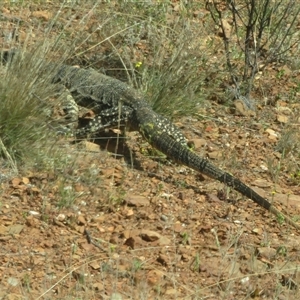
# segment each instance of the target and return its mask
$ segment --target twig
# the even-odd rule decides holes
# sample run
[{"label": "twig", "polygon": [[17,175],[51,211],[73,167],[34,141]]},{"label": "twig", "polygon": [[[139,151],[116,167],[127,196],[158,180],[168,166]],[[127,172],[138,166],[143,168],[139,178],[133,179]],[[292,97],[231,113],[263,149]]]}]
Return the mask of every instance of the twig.
[{"label": "twig", "polygon": [[93,241],[92,237],[91,237],[89,232],[86,228],[84,231],[84,235],[86,236],[87,240],[88,243],[91,244],[105,252],[107,251],[97,243]]}]

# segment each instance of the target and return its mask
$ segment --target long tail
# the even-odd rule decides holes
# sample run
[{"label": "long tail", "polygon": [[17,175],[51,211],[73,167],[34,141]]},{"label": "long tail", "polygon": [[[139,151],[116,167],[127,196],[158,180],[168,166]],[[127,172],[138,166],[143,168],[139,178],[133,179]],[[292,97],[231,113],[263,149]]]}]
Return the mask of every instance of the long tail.
[{"label": "long tail", "polygon": [[284,219],[286,223],[287,223],[299,230],[300,230],[300,225],[296,224],[293,220],[286,216],[274,207],[269,201],[262,197],[252,189],[235,177],[228,173],[223,171],[215,166],[207,160],[195,154],[189,149],[173,139],[154,124],[150,122],[148,123],[143,123],[140,127],[141,132],[150,144],[173,160],[179,163],[187,166],[210,177],[210,178],[215,179],[231,187],[245,196],[249,198],[262,207],[269,211],[279,219]]}]

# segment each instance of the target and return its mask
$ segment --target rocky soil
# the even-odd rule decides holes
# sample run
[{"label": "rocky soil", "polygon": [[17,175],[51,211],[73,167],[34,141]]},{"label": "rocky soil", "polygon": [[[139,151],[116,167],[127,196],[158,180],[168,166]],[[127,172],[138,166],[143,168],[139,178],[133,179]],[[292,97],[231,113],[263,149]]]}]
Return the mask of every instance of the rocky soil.
[{"label": "rocky soil", "polygon": [[[135,132],[127,133],[126,140],[118,139],[118,131],[108,131],[109,138],[72,144],[72,139],[58,138],[58,143],[65,158],[60,169],[50,171],[22,168],[20,174],[11,176],[10,170],[2,168],[0,174],[0,242],[0,299],[227,299],[299,299],[300,235],[297,231],[252,202],[224,185],[198,174],[187,167],[175,164],[155,151]],[[208,101],[191,117],[187,116],[175,122],[195,145],[195,152],[212,160],[214,164],[230,172],[274,203],[276,207],[296,220],[300,216],[299,159],[299,102],[284,98],[276,99],[277,94],[288,95],[293,88],[299,100],[299,72],[284,64],[267,70],[267,76],[261,78],[260,84],[270,87],[267,98],[275,101],[259,100],[255,115],[248,115],[239,109]],[[20,23],[19,38],[22,43],[30,27],[36,40],[43,37],[42,31],[36,24],[46,24],[59,6],[47,2],[46,4],[32,5],[20,14],[15,6],[6,2],[1,10],[2,44],[15,25]],[[281,69],[286,70],[282,76],[276,76]]]}]

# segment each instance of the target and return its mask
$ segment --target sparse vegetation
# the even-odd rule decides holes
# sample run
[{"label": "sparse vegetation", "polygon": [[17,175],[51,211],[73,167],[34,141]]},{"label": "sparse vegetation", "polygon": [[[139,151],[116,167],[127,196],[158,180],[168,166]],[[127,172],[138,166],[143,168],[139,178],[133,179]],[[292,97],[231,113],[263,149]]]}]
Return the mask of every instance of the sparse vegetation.
[{"label": "sparse vegetation", "polygon": [[22,60],[17,61],[3,70],[0,91],[1,107],[0,114],[1,142],[1,152],[2,156],[9,158],[8,162],[17,170],[17,161],[23,161],[27,158],[36,154],[40,148],[45,147],[45,143],[50,136],[48,127],[49,123],[49,116],[48,114],[50,107],[48,100],[51,92],[53,93],[51,86],[44,84],[39,80],[41,76],[41,67],[34,58],[28,61]]},{"label": "sparse vegetation", "polygon": [[[272,63],[282,61],[289,62],[297,51],[297,47],[299,42],[299,33],[297,27],[297,21],[300,11],[300,5],[298,2],[291,0],[272,1],[268,0],[258,1],[253,0],[227,1],[213,1],[207,1],[207,6],[215,23],[219,28],[219,33],[222,39],[225,52],[226,62],[226,69],[229,74],[230,78],[229,84],[233,86],[232,93],[235,99],[243,98],[244,103],[250,108],[253,106],[250,96],[255,87],[254,82],[259,73],[261,74]],[[285,69],[280,69],[276,75],[279,80],[285,73]]]},{"label": "sparse vegetation", "polygon": [[[101,297],[115,299],[244,299],[252,298],[299,299],[298,278],[299,252],[297,248],[298,234],[286,225],[283,218],[266,220],[266,213],[248,201],[226,201],[240,197],[228,188],[193,173],[187,168],[173,164],[143,142],[136,133],[128,133],[126,144],[132,153],[128,154],[125,144],[114,142],[120,135],[110,131],[111,139],[96,139],[90,143],[72,143],[72,138],[56,134],[64,120],[59,103],[59,92],[49,81],[53,70],[45,68],[45,62],[50,61],[96,68],[141,90],[157,112],[171,117],[195,144],[193,151],[199,151],[230,172],[239,174],[242,180],[273,193],[271,199],[275,204],[282,193],[287,198],[288,212],[299,217],[299,124],[299,5],[297,1],[254,1],[250,0],[230,1],[166,1],[130,1],[79,1],[3,1],[0,21],[2,50],[17,48],[24,52],[11,64],[0,66],[0,236],[1,242],[0,299],[95,299]],[[232,92],[234,97],[244,96],[256,100],[257,116],[245,118],[232,114],[231,104]],[[113,148],[114,156],[105,155]],[[83,235],[88,228],[91,238]]]}]

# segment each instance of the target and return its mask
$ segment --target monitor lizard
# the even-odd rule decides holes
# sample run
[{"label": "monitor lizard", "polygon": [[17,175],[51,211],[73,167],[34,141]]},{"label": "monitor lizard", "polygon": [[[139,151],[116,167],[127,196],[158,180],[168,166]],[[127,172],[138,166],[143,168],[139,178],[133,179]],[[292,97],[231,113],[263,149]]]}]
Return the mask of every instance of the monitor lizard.
[{"label": "monitor lizard", "polygon": [[209,160],[198,155],[191,150],[187,145],[187,140],[180,130],[170,121],[153,110],[142,94],[125,83],[117,79],[107,76],[92,69],[85,69],[58,63],[52,78],[52,83],[57,84],[61,84],[66,87],[72,96],[66,103],[66,109],[73,119],[77,118],[78,109],[77,105],[92,109],[96,115],[85,127],[81,128],[76,131],[76,136],[84,136],[97,133],[107,128],[111,128],[119,126],[126,126],[133,130],[139,131],[149,144],[166,155],[171,159],[180,164],[187,166],[216,180],[227,185],[252,200],[257,204],[267,210],[279,219],[284,219],[286,223],[300,230],[300,225],[299,225],[272,205],[269,201],[261,196],[251,188],[240,180],[229,173],[224,171],[212,164]]}]

